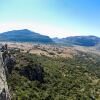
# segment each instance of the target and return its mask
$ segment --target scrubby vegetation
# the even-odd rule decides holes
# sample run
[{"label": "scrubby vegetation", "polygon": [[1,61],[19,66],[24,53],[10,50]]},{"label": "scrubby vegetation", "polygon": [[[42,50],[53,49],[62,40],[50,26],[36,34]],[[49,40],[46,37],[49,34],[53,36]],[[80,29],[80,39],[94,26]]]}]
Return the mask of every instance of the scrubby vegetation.
[{"label": "scrubby vegetation", "polygon": [[15,55],[17,65],[15,66],[11,75],[9,75],[8,82],[9,87],[12,98],[12,100],[100,100],[100,62],[97,56],[96,57],[85,53],[79,52],[78,55],[73,56],[73,58],[51,58],[41,55],[43,56],[33,55],[34,54],[16,52],[16,53],[13,52],[14,57]]}]

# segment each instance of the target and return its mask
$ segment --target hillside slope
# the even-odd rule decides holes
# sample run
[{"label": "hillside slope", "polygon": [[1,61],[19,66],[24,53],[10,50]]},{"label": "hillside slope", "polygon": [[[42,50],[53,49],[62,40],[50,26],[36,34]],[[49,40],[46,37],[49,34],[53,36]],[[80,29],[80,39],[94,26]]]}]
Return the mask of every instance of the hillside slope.
[{"label": "hillside slope", "polygon": [[48,43],[53,43],[52,39],[51,39],[47,36],[41,35],[38,33],[36,33],[26,29],[22,29],[24,30],[16,30],[5,32],[0,34],[0,41],[11,41],[24,42],[35,42]]},{"label": "hillside slope", "polygon": [[[9,87],[11,88],[10,92],[12,96],[13,99],[23,100],[99,100],[100,98],[100,56],[96,56],[96,57],[91,54],[86,53],[79,51],[78,52],[76,55],[73,55],[73,58],[59,58],[61,57],[55,58],[47,57],[42,55],[40,56],[27,53],[14,52],[13,50],[13,55],[16,57],[17,63],[13,70],[12,76],[11,74],[9,77],[9,81],[8,79]],[[35,70],[33,69],[38,70],[37,74],[33,71]],[[35,78],[34,76],[35,74]]]}]

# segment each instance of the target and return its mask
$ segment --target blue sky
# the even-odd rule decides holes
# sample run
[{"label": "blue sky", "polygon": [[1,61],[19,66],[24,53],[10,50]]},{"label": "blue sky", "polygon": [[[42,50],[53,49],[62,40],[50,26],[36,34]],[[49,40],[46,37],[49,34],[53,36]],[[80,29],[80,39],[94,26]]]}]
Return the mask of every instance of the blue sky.
[{"label": "blue sky", "polygon": [[100,36],[100,0],[0,0],[0,32],[2,32],[10,30],[27,28],[33,31],[35,31],[45,35],[49,35],[51,37],[63,37],[79,35],[93,35]]}]

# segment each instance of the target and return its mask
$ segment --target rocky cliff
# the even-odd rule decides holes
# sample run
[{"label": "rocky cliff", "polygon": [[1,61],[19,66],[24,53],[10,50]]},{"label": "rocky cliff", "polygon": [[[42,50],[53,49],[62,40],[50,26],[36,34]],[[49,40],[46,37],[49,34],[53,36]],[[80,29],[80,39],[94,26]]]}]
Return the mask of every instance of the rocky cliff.
[{"label": "rocky cliff", "polygon": [[2,56],[1,58],[2,53],[0,51],[0,100],[10,100],[10,96],[7,83],[6,78],[6,76],[4,66],[2,62]]}]

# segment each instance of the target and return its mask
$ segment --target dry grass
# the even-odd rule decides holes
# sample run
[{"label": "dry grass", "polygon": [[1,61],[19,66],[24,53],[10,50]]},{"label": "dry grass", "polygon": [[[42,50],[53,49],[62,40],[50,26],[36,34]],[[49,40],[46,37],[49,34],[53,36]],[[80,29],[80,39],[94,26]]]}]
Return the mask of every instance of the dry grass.
[{"label": "dry grass", "polygon": [[49,45],[43,44],[39,44],[25,43],[11,42],[2,42],[2,44],[3,44],[7,43],[9,48],[20,48],[21,50],[21,52],[28,52],[33,54],[44,55],[50,57],[62,57],[66,58],[67,57],[72,58],[73,56],[73,54],[77,54],[77,51],[72,47],[68,47],[53,45],[51,45],[47,44]]},{"label": "dry grass", "polygon": [[99,55],[100,55],[100,51],[98,51],[94,48],[96,47],[89,47],[75,46],[71,47],[63,46],[53,45],[47,44],[49,45],[44,44],[32,43],[27,43],[23,42],[25,43],[13,42],[1,42],[1,44],[3,44],[7,43],[9,48],[20,48],[21,50],[21,52],[28,52],[34,54],[40,55],[44,55],[50,57],[59,57],[68,58],[66,57],[71,58],[72,58],[74,54],[75,56],[78,52],[76,51],[80,51],[88,53],[93,53]]}]

